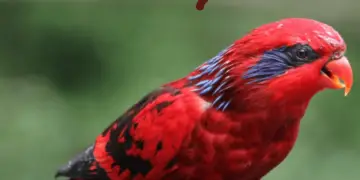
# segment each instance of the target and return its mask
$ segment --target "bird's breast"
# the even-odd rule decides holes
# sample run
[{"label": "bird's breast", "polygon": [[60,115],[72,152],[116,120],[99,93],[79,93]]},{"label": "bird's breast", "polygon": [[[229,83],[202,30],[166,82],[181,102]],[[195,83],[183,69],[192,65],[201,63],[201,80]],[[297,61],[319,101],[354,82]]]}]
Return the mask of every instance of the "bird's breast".
[{"label": "bird's breast", "polygon": [[200,176],[205,176],[205,174],[212,174],[211,177],[222,177],[219,179],[233,180],[258,180],[285,159],[292,148],[296,139],[298,130],[299,122],[297,119],[286,119],[276,122],[282,122],[281,124],[269,123],[270,119],[266,114],[245,114],[236,116],[238,119],[233,116],[217,112],[213,112],[206,115],[202,121],[197,127],[192,135],[191,140],[183,154],[186,160],[186,167],[192,170],[188,172]]}]

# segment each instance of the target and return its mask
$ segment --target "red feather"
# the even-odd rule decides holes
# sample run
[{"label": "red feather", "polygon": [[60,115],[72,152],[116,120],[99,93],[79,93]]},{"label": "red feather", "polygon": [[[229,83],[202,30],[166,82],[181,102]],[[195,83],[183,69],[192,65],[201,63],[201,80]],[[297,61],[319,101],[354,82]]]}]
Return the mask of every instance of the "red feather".
[{"label": "red feather", "polygon": [[[310,100],[314,94],[325,88],[318,83],[319,79],[323,78],[320,72],[326,62],[334,51],[345,51],[345,45],[339,34],[329,26],[313,20],[303,19],[287,19],[274,23],[268,24],[254,30],[250,34],[239,40],[212,59],[202,65],[186,77],[167,84],[146,96],[126,112],[97,137],[95,144],[70,162],[58,172],[57,176],[66,176],[74,179],[95,180],[180,180],[184,179],[193,180],[203,179],[212,180],[259,180],[280,163],[284,160],[293,147],[297,137],[300,121],[304,114]],[[277,76],[260,83],[250,83],[252,79],[242,78],[245,72],[257,65],[264,53],[282,46],[291,46],[295,44],[307,42],[315,52],[320,54],[318,59],[313,62],[299,66],[294,66]],[[270,69],[260,75],[264,75],[273,69],[269,63]]]}]

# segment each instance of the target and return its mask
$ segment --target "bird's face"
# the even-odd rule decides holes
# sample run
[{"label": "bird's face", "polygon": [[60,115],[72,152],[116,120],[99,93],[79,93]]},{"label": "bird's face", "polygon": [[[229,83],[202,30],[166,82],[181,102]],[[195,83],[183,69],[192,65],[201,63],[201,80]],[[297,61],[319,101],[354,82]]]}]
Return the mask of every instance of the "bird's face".
[{"label": "bird's face", "polygon": [[[302,98],[310,98],[318,91],[328,88],[336,89],[345,88],[345,95],[349,93],[353,82],[353,76],[351,67],[348,60],[344,55],[346,48],[346,44],[338,32],[328,25],[314,20],[297,18],[286,19],[273,23],[264,25],[254,30],[242,39],[235,43],[239,48],[244,47],[248,52],[243,56],[253,57],[241,77],[246,80],[248,84],[253,84],[257,85],[266,84],[267,90],[276,94],[280,97],[292,96]],[[239,53],[242,53],[240,49]]]}]

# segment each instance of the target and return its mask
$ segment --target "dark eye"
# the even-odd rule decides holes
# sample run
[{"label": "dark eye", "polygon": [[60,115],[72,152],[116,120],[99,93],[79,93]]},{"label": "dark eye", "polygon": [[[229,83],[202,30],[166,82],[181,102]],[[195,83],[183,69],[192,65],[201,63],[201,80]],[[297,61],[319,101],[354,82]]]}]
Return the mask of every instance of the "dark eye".
[{"label": "dark eye", "polygon": [[315,52],[310,45],[306,44],[300,44],[300,43],[292,46],[286,47],[285,46],[284,50],[287,54],[289,58],[288,61],[288,63],[294,66],[298,66],[307,63],[309,63],[319,58],[321,56]]},{"label": "dark eye", "polygon": [[311,50],[308,46],[302,46],[304,47],[300,47],[296,52],[296,58],[300,60],[308,60],[309,56],[309,54]]}]

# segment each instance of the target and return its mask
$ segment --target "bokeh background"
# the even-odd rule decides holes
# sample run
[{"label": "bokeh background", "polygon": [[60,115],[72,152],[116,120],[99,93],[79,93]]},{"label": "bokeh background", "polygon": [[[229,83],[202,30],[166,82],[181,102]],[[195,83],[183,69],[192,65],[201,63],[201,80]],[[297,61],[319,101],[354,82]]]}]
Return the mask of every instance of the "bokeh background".
[{"label": "bokeh background", "polygon": [[196,11],[195,6],[196,0],[153,0],[149,1],[119,0],[107,0],[11,1],[2,0],[0,4],[0,126],[0,179],[25,180],[46,180],[53,179],[55,170],[73,156],[92,143],[97,134],[125,110],[145,94],[163,83],[181,77],[256,26],[285,17],[304,17],[313,18],[330,24],[339,30],[348,44],[347,55],[352,63],[355,77],[353,91],[344,99],[342,91],[325,91],[314,98],[303,121],[299,139],[290,156],[277,168],[268,175],[264,180],[356,180],[360,178],[360,110],[359,106],[360,94],[360,84],[357,75],[360,70],[360,11],[360,2],[356,0],[304,0],[300,1],[278,0],[210,0],[203,11]]}]

